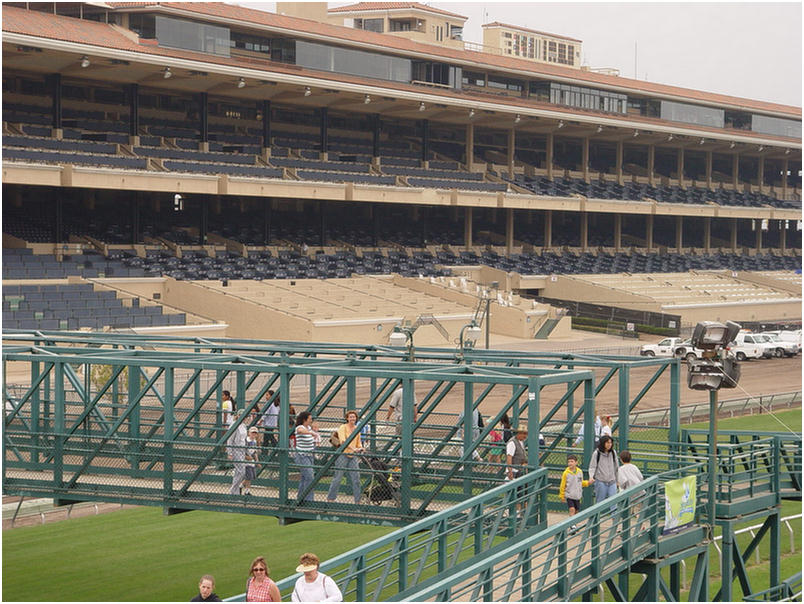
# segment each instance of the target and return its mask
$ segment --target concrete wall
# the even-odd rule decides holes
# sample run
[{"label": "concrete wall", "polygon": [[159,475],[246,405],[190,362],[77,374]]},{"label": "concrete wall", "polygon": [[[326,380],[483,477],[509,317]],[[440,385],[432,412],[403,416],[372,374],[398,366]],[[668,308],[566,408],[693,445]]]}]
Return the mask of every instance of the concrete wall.
[{"label": "concrete wall", "polygon": [[784,302],[758,303],[753,304],[742,302],[737,302],[725,304],[715,304],[704,306],[697,306],[693,308],[682,306],[667,306],[663,307],[664,312],[682,315],[682,325],[694,325],[701,321],[721,321],[731,320],[736,322],[747,321],[777,320],[786,319],[800,319],[802,315],[801,299]]}]

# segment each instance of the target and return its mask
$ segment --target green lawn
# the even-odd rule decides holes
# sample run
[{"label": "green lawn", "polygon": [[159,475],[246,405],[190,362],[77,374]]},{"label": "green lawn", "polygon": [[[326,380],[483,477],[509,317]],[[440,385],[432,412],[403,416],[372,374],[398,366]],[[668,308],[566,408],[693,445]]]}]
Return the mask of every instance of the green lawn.
[{"label": "green lawn", "polygon": [[[280,526],[275,518],[249,515],[195,511],[173,516],[164,516],[159,508],[140,508],[39,526],[3,531],[3,576],[2,599],[8,601],[188,601],[196,593],[199,576],[209,573],[216,577],[216,592],[224,598],[243,592],[250,563],[256,555],[266,557],[273,578],[278,579],[294,574],[300,553],[312,551],[325,560],[392,531],[392,528],[312,521]],[[41,571],[45,567],[48,580],[41,581]]]},{"label": "green lawn", "polygon": [[[718,430],[749,430],[759,432],[763,431],[778,432],[786,432],[791,431],[801,435],[802,427],[802,409],[793,409],[789,410],[776,412],[772,414],[766,413],[723,419],[718,419]],[[704,429],[708,428],[708,422],[698,422],[691,424],[683,424],[682,428],[691,428]]]}]

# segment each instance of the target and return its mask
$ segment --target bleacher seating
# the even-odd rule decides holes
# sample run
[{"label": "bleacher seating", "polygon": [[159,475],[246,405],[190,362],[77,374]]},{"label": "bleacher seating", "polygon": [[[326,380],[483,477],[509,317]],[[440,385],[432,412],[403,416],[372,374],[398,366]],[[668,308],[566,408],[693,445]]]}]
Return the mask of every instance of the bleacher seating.
[{"label": "bleacher seating", "polygon": [[[402,185],[394,176],[405,176],[409,186],[417,187],[492,192],[507,191],[507,181],[539,195],[554,196],[582,195],[589,198],[685,204],[712,204],[743,207],[771,207],[797,209],[801,207],[801,200],[781,200],[773,193],[746,192],[718,185],[713,188],[666,185],[651,186],[645,183],[630,182],[620,185],[610,180],[593,180],[587,183],[577,178],[560,177],[550,180],[543,176],[532,178],[519,174],[511,180],[506,173],[494,174],[506,182],[490,182],[480,173],[463,171],[459,163],[464,148],[462,144],[440,141],[431,145],[441,156],[455,159],[438,159],[430,152],[428,169],[421,167],[421,152],[406,140],[381,140],[379,173],[370,173],[373,145],[367,136],[330,135],[327,146],[328,161],[321,160],[320,137],[315,132],[274,128],[269,167],[260,165],[256,159],[262,148],[261,128],[249,127],[237,131],[233,124],[210,123],[208,151],[199,151],[199,132],[185,121],[141,115],[140,145],[134,148],[135,157],[119,154],[116,145],[128,143],[127,107],[117,105],[110,119],[108,112],[70,108],[63,109],[62,139],[53,138],[47,98],[39,104],[8,103],[3,108],[4,121],[18,125],[25,136],[6,134],[3,139],[4,155],[7,160],[40,163],[69,163],[141,170],[149,169],[147,158],[162,158],[164,168],[170,171],[213,174],[218,173],[264,178],[283,178],[282,166],[297,168],[296,177],[303,180],[359,183],[379,185]],[[516,159],[539,166],[539,157],[517,148]],[[479,141],[475,149],[482,154],[486,148]]]},{"label": "bleacher seating", "polygon": [[164,315],[162,306],[140,306],[138,298],[131,299],[131,305],[124,305],[112,290],[95,291],[91,283],[50,285],[42,284],[3,284],[3,326],[7,329],[70,329],[116,327],[114,328],[178,325],[186,324],[186,316],[182,313]]}]

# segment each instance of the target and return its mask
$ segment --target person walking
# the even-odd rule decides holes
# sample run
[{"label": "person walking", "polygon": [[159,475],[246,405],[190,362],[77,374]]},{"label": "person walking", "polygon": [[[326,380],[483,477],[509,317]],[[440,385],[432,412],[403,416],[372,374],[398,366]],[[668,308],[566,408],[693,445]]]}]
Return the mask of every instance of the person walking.
[{"label": "person walking", "polygon": [[[602,433],[602,421],[599,415],[595,411],[594,430],[595,445],[597,445],[599,441],[600,437]],[[583,442],[584,437],[585,425],[586,423],[582,422],[578,431],[578,435],[573,444],[575,446]]]},{"label": "person walking", "polygon": [[[472,428],[471,433],[472,442],[477,443],[475,448],[472,451],[472,457],[473,461],[482,461],[482,458],[477,449],[479,445],[478,441],[480,437],[480,433],[484,426],[482,416],[479,409],[475,408],[472,413],[472,419],[471,424]],[[464,437],[464,429],[463,412],[460,412],[457,422],[458,428],[458,437],[461,443],[461,455],[464,456],[464,449],[463,445]]]},{"label": "person walking", "polygon": [[[402,408],[403,404],[403,387],[401,386],[394,391],[394,392],[391,396],[386,420],[393,420],[395,423],[395,433],[400,436],[402,432],[402,422],[403,412]],[[418,418],[418,405],[414,392],[413,401],[413,421],[416,422]]]},{"label": "person walking", "polygon": [[276,446],[277,442],[277,432],[280,407],[280,396],[274,396],[274,390],[268,390],[267,395],[268,402],[273,397],[271,404],[266,403],[262,417],[262,425],[264,429],[264,447]]},{"label": "person walking", "polygon": [[199,582],[199,593],[189,601],[194,602],[222,602],[221,598],[214,592],[215,584],[214,576],[206,574],[202,576]]},{"label": "person walking", "polygon": [[601,425],[600,434],[601,436],[606,435],[613,437],[612,429],[613,427],[613,422],[612,417],[608,415],[603,418]]},{"label": "person walking", "polygon": [[246,442],[245,461],[245,476],[243,483],[242,494],[247,495],[251,495],[250,491],[251,481],[256,479],[256,468],[260,447],[260,439],[259,430],[256,426],[252,426],[248,431]]},{"label": "person walking", "polygon": [[230,391],[226,390],[222,390],[221,401],[222,424],[225,430],[232,422],[234,410],[234,401],[231,396]]},{"label": "person walking", "polygon": [[629,451],[622,451],[620,454],[620,460],[622,464],[618,470],[617,475],[617,483],[620,490],[622,491],[634,486],[642,482],[644,478],[638,467],[631,462],[632,457]]},{"label": "person walking", "polygon": [[[241,487],[246,476],[246,462],[245,464],[247,432],[244,422],[239,422],[236,428],[227,441],[227,453],[228,457],[233,463],[234,469],[232,483],[230,490],[230,494],[235,495],[241,494]],[[236,423],[239,421],[239,412],[235,411],[232,415],[232,421]]]},{"label": "person walking", "polygon": [[[296,418],[295,439],[296,443],[295,460],[300,469],[300,480],[297,498],[297,502],[301,500],[301,496],[305,489],[313,483],[314,475],[313,467],[315,446],[320,437],[314,426],[311,413],[307,411],[300,412]],[[303,500],[308,501],[314,501],[314,495],[312,489]]]},{"label": "person walking", "polygon": [[[357,433],[335,462],[335,470],[328,494],[328,501],[335,501],[344,473],[346,473],[352,486],[352,492],[355,504],[359,504],[361,497],[361,488],[359,472],[359,459],[358,454],[364,452],[360,433]],[[357,411],[349,410],[346,414],[346,422],[337,428],[338,441],[342,444],[354,433],[358,419]]]},{"label": "person walking", "polygon": [[305,573],[296,582],[291,597],[292,602],[343,602],[343,596],[335,581],[330,577],[318,570],[320,563],[319,559],[314,553],[305,553],[300,558],[300,562],[295,571]]},{"label": "person walking", "polygon": [[[567,467],[564,471],[561,478],[559,490],[559,499],[567,503],[569,515],[573,516],[581,510],[582,488],[589,485],[588,481],[583,479],[583,471],[577,465],[577,456],[571,453],[567,458]],[[574,523],[571,527],[571,531],[575,531],[577,527]]]},{"label": "person walking", "polygon": [[247,580],[246,601],[251,602],[281,602],[281,596],[276,583],[269,576],[270,571],[263,556],[258,556],[253,561],[250,568],[249,577]]},{"label": "person walking", "polygon": [[511,480],[525,474],[527,469],[522,466],[527,466],[527,452],[524,445],[524,441],[526,440],[528,433],[527,429],[521,428],[516,430],[515,437],[509,440],[506,446],[507,478]]},{"label": "person walking", "polygon": [[616,452],[613,447],[613,441],[611,436],[605,435],[600,438],[597,449],[592,453],[588,471],[589,483],[593,486],[597,503],[616,495],[617,489],[617,476],[619,465]]}]

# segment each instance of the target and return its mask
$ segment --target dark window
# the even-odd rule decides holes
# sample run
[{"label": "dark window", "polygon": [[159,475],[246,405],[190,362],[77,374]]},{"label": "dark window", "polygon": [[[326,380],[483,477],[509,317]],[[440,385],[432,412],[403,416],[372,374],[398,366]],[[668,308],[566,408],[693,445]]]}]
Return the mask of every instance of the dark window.
[{"label": "dark window", "polygon": [[724,110],[682,103],[666,101],[661,101],[661,118],[666,120],[723,128],[725,123],[724,118]]},{"label": "dark window", "polygon": [[210,25],[196,22],[160,16],[156,16],[156,36],[161,46],[191,50],[225,56],[230,56],[230,37],[228,28]]},{"label": "dark window", "polygon": [[801,138],[802,133],[801,122],[787,119],[760,115],[752,115],[751,130],[759,133],[783,136],[797,138]]},{"label": "dark window", "polygon": [[231,32],[230,47],[248,51],[261,53],[269,55],[271,54],[271,40],[257,36],[250,35],[237,32]]},{"label": "dark window", "polygon": [[136,13],[132,13],[129,18],[129,26],[131,30],[138,34],[141,38],[148,39],[156,39],[155,16],[151,15]]},{"label": "dark window", "polygon": [[371,31],[381,33],[384,31],[384,21],[381,17],[380,19],[362,19],[362,29],[367,31]]}]

